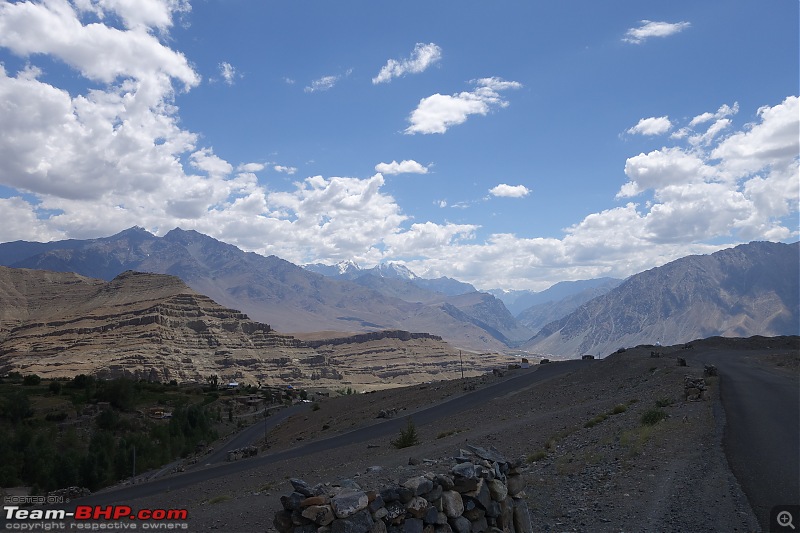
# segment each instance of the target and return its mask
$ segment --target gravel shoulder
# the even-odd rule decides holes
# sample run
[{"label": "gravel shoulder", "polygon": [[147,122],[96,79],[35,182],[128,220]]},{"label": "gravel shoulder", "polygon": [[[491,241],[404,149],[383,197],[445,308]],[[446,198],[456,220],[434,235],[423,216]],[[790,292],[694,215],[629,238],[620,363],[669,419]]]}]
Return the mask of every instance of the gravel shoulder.
[{"label": "gravel shoulder", "polygon": [[[675,365],[680,348],[642,347],[586,364],[572,372],[508,394],[436,423],[416,425],[421,444],[399,450],[389,443],[395,437],[385,436],[252,470],[128,503],[139,507],[188,508],[192,531],[273,531],[272,517],[280,505],[279,497],[292,491],[288,479],[295,476],[313,484],[352,479],[366,489],[375,489],[428,471],[443,472],[452,467],[453,459],[466,444],[497,448],[507,457],[525,457],[526,496],[535,531],[759,531],[757,520],[728,465],[722,446],[725,416],[720,402],[718,378],[707,378],[708,400],[694,402],[684,401],[684,375],[702,376],[703,369],[690,360],[688,368]],[[375,423],[381,410],[398,409],[398,416],[413,419],[415,410],[459,396],[528,370],[516,370],[504,375],[434,383],[398,389],[321,400],[319,409],[294,416],[268,433],[266,454],[301,443]],[[642,415],[659,408],[667,417],[654,425],[643,425]],[[663,356],[652,358],[649,352],[658,349]]]}]

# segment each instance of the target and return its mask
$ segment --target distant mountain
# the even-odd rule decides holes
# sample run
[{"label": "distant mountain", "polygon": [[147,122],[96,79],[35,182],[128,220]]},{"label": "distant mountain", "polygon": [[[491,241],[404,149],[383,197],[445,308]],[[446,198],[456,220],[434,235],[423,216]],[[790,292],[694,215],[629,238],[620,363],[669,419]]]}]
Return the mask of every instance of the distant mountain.
[{"label": "distant mountain", "polygon": [[[460,347],[482,351],[504,349],[504,345],[489,331],[476,326],[472,321],[459,320],[443,309],[440,302],[407,301],[350,281],[333,279],[316,274],[274,256],[264,257],[254,253],[246,253],[235,247],[194,231],[172,230],[162,237],[157,237],[136,226],[111,237],[81,241],[66,241],[64,246],[54,243],[0,243],[0,265],[76,273],[109,281],[125,270],[170,274],[180,278],[196,291],[227,307],[240,310],[256,320],[267,323],[282,332],[309,332],[314,331],[357,332],[397,329],[438,335]],[[380,269],[385,276],[393,272],[398,274],[390,277],[372,276],[381,279],[408,282],[410,277],[401,269]],[[32,254],[22,259],[22,250]]]},{"label": "distant mountain", "polygon": [[670,345],[713,336],[735,337],[793,335],[800,334],[800,243],[753,242],[707,255],[686,257],[630,277],[611,291],[584,304],[568,315],[547,325],[523,347],[533,352],[573,356],[584,354],[605,355],[623,347],[660,342]]},{"label": "distant mountain", "polygon": [[529,338],[535,331],[519,323],[511,314],[502,301],[487,293],[479,292],[471,285],[450,278],[424,279],[418,276],[404,266],[397,263],[385,263],[369,269],[362,269],[352,262],[343,262],[332,266],[318,264],[306,265],[306,269],[326,275],[335,279],[347,279],[362,286],[371,288],[387,296],[399,298],[408,302],[416,302],[440,306],[445,312],[458,321],[471,323],[488,332],[496,339],[508,346],[514,346]]},{"label": "distant mountain", "polygon": [[411,282],[416,286],[427,291],[437,292],[448,295],[458,295],[476,291],[475,287],[470,284],[446,277],[428,279],[420,277],[402,264],[393,262],[383,263],[369,269],[362,269],[354,261],[344,261],[331,265],[327,265],[319,263],[302,265],[307,270],[324,275],[335,279],[354,280],[366,275],[382,278],[406,280]]},{"label": "distant mountain", "polygon": [[566,299],[572,299],[584,292],[588,295],[594,294],[594,297],[609,290],[622,281],[614,278],[603,277],[589,280],[565,281],[557,283],[545,290],[541,291],[493,289],[485,291],[500,299],[514,316],[520,319],[520,314],[535,306],[556,303]]},{"label": "distant mountain", "polygon": [[[536,294],[552,298],[523,310],[515,317],[521,325],[537,332],[548,323],[559,319],[567,315],[585,303],[608,292],[620,284],[622,280],[610,278],[601,278],[596,280],[592,280],[568,282],[561,282],[548,289]],[[575,289],[579,292],[571,292]]]}]

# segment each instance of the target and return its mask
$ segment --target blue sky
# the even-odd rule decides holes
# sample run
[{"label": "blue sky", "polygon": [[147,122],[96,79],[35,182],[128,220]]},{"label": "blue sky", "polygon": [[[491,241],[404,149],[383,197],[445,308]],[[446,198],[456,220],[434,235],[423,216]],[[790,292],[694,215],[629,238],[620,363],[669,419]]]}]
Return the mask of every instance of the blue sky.
[{"label": "blue sky", "polygon": [[798,5],[795,1],[556,2],[344,2],[225,0],[53,0],[0,3],[0,210],[5,214],[0,241],[102,237],[136,224],[160,235],[177,226],[194,229],[246,249],[300,263],[354,260],[364,266],[398,260],[423,276],[447,275],[485,287],[544,289],[557,281],[605,276],[623,277],[691,253],[705,253],[751,240],[795,241],[798,237]]}]

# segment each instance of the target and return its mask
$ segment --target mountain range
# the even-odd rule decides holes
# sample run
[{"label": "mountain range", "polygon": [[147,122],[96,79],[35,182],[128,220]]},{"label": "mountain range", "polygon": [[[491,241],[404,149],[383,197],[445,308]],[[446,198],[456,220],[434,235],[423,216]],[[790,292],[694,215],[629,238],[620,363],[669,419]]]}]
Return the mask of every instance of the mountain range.
[{"label": "mountain range", "polygon": [[707,336],[791,335],[798,334],[798,244],[755,242],[705,256],[690,256],[621,280],[608,278],[560,283],[541,293],[499,291],[479,292],[471,285],[451,278],[423,279],[401,264],[389,263],[365,269],[352,262],[298,266],[276,257],[246,252],[197,232],[174,229],[160,238],[136,226],[111,237],[38,243],[20,241],[0,244],[0,266],[71,272],[108,281],[127,270],[175,275],[195,291],[285,333],[334,337],[342,334],[396,329],[434,334],[456,347],[481,352],[522,348],[531,352],[573,357],[588,353],[601,354],[638,343],[683,342]]},{"label": "mountain range", "polygon": [[[341,334],[392,329],[431,333],[442,337],[459,347],[476,351],[499,351],[506,348],[504,334],[513,333],[496,324],[483,326],[480,319],[470,316],[469,306],[460,314],[454,313],[445,300],[446,295],[417,288],[401,278],[372,276],[355,281],[332,279],[305,269],[274,256],[267,257],[247,252],[197,232],[175,229],[158,238],[142,228],[134,227],[109,237],[82,241],[72,240],[47,243],[16,242],[0,244],[0,266],[70,272],[108,281],[127,270],[175,275],[195,290],[224,306],[242,311],[255,320],[269,324],[278,331],[289,333],[329,331]],[[514,340],[523,341],[530,336],[526,330]],[[403,289],[414,292],[401,298]],[[382,290],[368,286],[373,280]]]},{"label": "mountain range", "polygon": [[707,255],[688,256],[630,277],[612,290],[583,304],[571,313],[546,325],[523,347],[534,352],[578,356],[582,354],[604,355],[621,348],[644,344],[676,344],[713,336],[735,337],[797,335],[800,331],[800,243],[753,242]]}]

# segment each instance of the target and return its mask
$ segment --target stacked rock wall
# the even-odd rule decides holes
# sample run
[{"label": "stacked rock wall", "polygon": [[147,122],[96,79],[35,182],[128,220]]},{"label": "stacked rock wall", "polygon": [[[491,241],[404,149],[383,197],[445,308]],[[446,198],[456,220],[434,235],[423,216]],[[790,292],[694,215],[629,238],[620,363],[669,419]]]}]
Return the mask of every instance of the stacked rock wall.
[{"label": "stacked rock wall", "polygon": [[273,524],[280,533],[475,533],[483,532],[532,533],[532,527],[524,493],[525,483],[519,470],[522,460],[508,461],[495,448],[485,449],[470,445],[468,450],[462,450],[455,460],[456,464],[446,473],[429,473],[374,490],[364,490],[353,481],[347,480],[334,486],[330,484],[311,486],[299,479],[290,479],[294,492],[281,498],[283,509],[275,514]]}]

